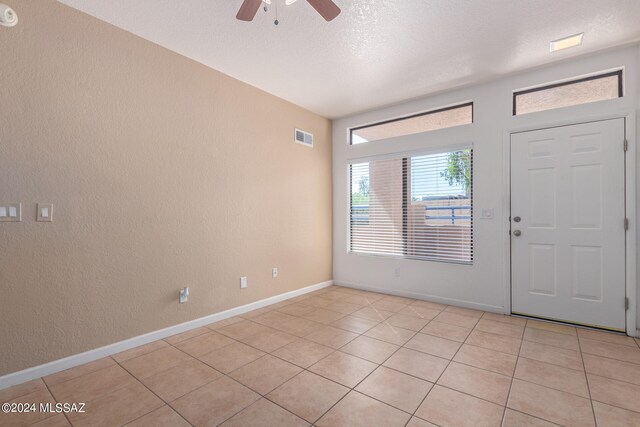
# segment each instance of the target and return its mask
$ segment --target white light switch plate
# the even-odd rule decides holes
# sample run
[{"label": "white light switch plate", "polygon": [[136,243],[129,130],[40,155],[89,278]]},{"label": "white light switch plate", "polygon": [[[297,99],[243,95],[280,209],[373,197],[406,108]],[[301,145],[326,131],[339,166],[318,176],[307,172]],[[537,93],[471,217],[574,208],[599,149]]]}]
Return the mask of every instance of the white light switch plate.
[{"label": "white light switch plate", "polygon": [[240,288],[243,289],[247,287],[247,277],[244,276],[240,278]]},{"label": "white light switch plate", "polygon": [[21,203],[0,203],[0,222],[21,222]]},{"label": "white light switch plate", "polygon": [[480,217],[484,219],[493,219],[494,215],[494,209],[492,208],[482,208],[480,212]]},{"label": "white light switch plate", "polygon": [[53,205],[51,204],[46,204],[38,203],[37,208],[37,221],[40,222],[52,222],[53,220]]}]

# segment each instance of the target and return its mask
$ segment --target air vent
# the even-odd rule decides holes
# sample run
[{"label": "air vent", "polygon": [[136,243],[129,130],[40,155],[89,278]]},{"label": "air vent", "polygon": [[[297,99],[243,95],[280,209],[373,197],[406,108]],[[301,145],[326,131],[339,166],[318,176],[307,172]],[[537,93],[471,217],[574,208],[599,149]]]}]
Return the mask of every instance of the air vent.
[{"label": "air vent", "polygon": [[309,147],[313,147],[313,134],[304,131],[296,128],[295,131],[295,142]]}]

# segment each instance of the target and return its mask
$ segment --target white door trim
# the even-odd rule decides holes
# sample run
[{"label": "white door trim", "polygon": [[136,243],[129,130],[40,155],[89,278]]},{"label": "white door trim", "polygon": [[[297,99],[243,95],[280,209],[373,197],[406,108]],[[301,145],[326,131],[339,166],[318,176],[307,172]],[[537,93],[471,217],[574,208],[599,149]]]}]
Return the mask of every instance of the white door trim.
[{"label": "white door trim", "polygon": [[627,109],[604,114],[586,116],[579,119],[567,119],[550,122],[544,122],[510,128],[503,131],[503,201],[502,224],[501,231],[503,235],[502,240],[503,258],[504,314],[511,314],[511,255],[509,230],[510,226],[509,218],[511,214],[510,200],[511,196],[510,180],[511,170],[511,154],[510,143],[512,134],[528,131],[620,118],[625,119],[625,132],[628,143],[628,150],[625,157],[625,194],[626,216],[629,221],[629,229],[626,234],[625,252],[626,278],[626,295],[629,300],[629,308],[626,314],[626,333],[630,336],[636,336],[637,320],[637,309],[638,285],[636,281],[637,273],[637,239],[636,176],[637,158],[636,111]]}]

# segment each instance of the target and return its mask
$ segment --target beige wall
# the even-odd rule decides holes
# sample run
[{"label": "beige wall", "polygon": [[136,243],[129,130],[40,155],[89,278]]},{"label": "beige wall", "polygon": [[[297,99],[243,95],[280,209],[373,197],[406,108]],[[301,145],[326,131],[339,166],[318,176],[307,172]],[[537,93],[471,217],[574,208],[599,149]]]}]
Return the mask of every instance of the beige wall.
[{"label": "beige wall", "polygon": [[[0,375],[12,372],[281,293],[332,279],[331,244],[331,125],[330,121],[51,0],[12,0],[21,22],[14,29],[0,28],[0,201],[23,203],[23,222],[0,224]],[[54,203],[54,223],[35,223],[36,203]],[[314,149],[292,143],[294,126],[315,133]],[[190,303],[178,305],[178,288],[190,286]],[[239,290],[239,276],[249,276],[249,288]],[[280,277],[271,279],[271,266],[280,268]]]}]

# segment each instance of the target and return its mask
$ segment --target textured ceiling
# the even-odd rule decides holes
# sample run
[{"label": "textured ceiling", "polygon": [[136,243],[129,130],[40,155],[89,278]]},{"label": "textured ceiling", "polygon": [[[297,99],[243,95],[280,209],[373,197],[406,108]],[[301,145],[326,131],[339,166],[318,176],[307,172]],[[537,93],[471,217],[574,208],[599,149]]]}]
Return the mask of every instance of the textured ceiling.
[{"label": "textured ceiling", "polygon": [[[482,81],[512,72],[640,39],[640,0],[335,0],[344,12],[328,24],[303,0],[286,7],[283,0],[277,0],[279,25],[274,25],[275,7],[265,14],[261,9],[253,22],[241,22],[234,18],[243,0],[58,0],[64,3],[206,65],[329,118],[335,118],[466,84]],[[549,54],[549,41],[585,31],[583,46]]]}]

